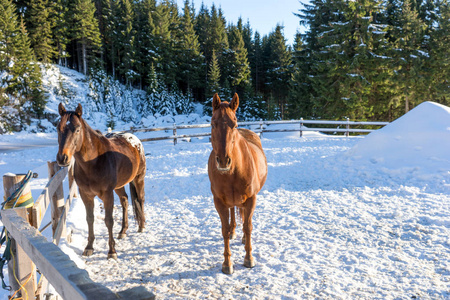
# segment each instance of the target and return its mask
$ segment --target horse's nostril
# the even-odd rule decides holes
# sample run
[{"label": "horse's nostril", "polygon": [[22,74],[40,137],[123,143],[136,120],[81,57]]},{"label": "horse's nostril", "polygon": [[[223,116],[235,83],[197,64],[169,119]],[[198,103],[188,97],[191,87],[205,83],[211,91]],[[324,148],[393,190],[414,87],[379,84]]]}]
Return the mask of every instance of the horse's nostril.
[{"label": "horse's nostril", "polygon": [[219,158],[220,157],[216,156],[216,161],[219,165]]},{"label": "horse's nostril", "polygon": [[227,161],[227,165],[230,165],[231,163],[231,158],[228,158]]}]

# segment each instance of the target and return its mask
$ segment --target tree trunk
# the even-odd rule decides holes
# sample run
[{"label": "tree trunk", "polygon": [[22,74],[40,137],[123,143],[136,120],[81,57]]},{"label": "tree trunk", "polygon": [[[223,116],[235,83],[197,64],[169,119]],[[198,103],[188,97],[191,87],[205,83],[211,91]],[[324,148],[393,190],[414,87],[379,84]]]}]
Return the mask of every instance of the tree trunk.
[{"label": "tree trunk", "polygon": [[82,49],[82,53],[83,67],[83,74],[86,75],[87,75],[87,64],[86,47],[86,43],[83,39]]}]

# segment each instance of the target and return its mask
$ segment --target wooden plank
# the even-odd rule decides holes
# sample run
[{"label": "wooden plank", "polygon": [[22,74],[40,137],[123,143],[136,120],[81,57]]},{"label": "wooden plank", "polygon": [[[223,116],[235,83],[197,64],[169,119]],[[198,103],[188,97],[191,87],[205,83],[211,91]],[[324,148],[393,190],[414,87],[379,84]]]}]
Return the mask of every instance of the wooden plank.
[{"label": "wooden plank", "polygon": [[[9,278],[10,282],[16,281],[15,276],[20,282],[20,284],[24,287],[25,291],[21,290],[20,293],[22,298],[26,299],[28,294],[28,299],[33,299],[34,297],[37,285],[36,276],[36,268],[33,262],[30,258],[22,248],[19,243],[16,242],[12,250],[14,254],[15,263],[15,269],[14,271],[16,276],[12,273],[9,273]],[[28,222],[28,213],[27,208],[14,208],[15,213],[26,222]],[[14,265],[13,263],[8,263],[8,266]]]},{"label": "wooden plank", "polygon": [[42,220],[49,205],[50,201],[49,193],[48,192],[48,188],[46,187],[41,193],[37,200],[34,204],[32,210],[32,223],[35,228],[39,228],[41,224]]},{"label": "wooden plank", "polygon": [[92,281],[89,277],[87,272],[78,268],[73,261],[55,245],[46,241],[45,237],[40,234],[37,229],[31,226],[13,210],[1,210],[2,221],[4,225],[16,241],[33,261],[39,269],[48,279],[54,287],[57,292],[65,299],[75,300],[80,299],[100,299],[104,300],[117,299],[117,295],[110,290]]},{"label": "wooden plank", "polygon": [[47,184],[36,201],[33,206],[32,213],[32,220],[33,220],[32,224],[37,228],[41,226],[42,219],[46,212],[50,203],[51,195],[52,197],[58,187],[58,183],[61,184],[67,174],[67,168],[63,168],[57,172],[54,176]]},{"label": "wooden plank", "polygon": [[59,187],[67,175],[68,173],[68,169],[66,168],[64,168],[55,173],[55,174],[51,180],[50,180],[46,186],[48,188],[48,192],[51,197],[52,197]]},{"label": "wooden plank", "polygon": [[71,205],[72,204],[73,196],[75,193],[77,187],[75,183],[71,188],[66,202],[62,209],[62,211],[59,219],[57,225],[56,229],[53,235],[53,243],[57,245],[59,245],[60,240],[63,235],[65,232],[67,215]]},{"label": "wooden plank", "polygon": [[[64,200],[63,179],[57,186],[54,193],[51,197],[51,206],[52,228],[52,232],[54,236],[64,205]],[[50,181],[61,168],[55,161],[48,161],[48,176]],[[63,232],[60,234],[64,234],[65,228],[62,228]]]}]

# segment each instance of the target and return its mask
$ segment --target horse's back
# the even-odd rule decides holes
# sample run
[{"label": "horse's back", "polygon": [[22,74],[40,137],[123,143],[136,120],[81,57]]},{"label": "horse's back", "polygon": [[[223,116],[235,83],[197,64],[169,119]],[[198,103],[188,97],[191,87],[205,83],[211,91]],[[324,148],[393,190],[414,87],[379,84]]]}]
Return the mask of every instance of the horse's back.
[{"label": "horse's back", "polygon": [[239,128],[239,132],[244,139],[252,145],[254,146],[256,156],[254,156],[255,162],[257,166],[258,172],[258,177],[260,181],[260,189],[264,185],[267,175],[267,162],[265,154],[262,147],[261,141],[258,135],[252,131],[247,129]]},{"label": "horse's back", "polygon": [[249,142],[255,145],[262,151],[263,151],[261,141],[258,135],[252,131],[247,129],[242,128],[238,128],[239,133]]},{"label": "horse's back", "polygon": [[[135,135],[128,133],[110,133],[105,136],[109,141],[116,158],[118,168],[124,177],[124,180],[119,180],[122,181],[122,185],[127,183],[132,180],[138,174],[145,174],[146,169],[146,165],[145,152],[143,146],[141,142]],[[130,166],[132,167],[130,171]]]}]

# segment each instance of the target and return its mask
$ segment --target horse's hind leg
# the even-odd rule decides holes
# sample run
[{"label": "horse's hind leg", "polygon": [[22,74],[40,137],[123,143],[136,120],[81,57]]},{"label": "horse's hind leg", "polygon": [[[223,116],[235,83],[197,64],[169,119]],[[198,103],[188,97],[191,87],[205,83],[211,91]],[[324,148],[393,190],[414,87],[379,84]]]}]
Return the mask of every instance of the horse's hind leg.
[{"label": "horse's hind leg", "polygon": [[124,187],[120,188],[115,190],[115,191],[118,196],[119,196],[122,208],[123,213],[122,224],[122,228],[118,236],[119,239],[126,237],[126,232],[128,228],[128,197],[125,191]]},{"label": "horse's hind leg", "polygon": [[145,200],[145,167],[144,171],[136,176],[130,184],[130,191],[136,218],[139,226],[138,232],[144,232],[145,222],[144,204]]}]

